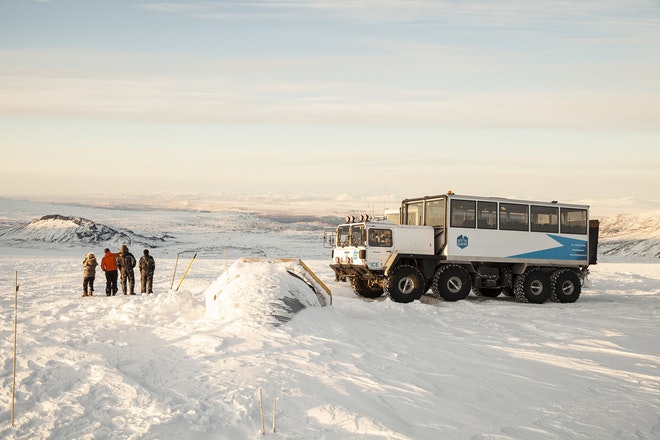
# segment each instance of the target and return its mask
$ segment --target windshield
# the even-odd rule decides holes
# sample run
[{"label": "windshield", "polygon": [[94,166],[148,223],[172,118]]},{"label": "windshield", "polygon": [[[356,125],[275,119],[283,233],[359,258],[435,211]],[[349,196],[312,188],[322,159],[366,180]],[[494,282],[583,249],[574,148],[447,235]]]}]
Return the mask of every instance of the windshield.
[{"label": "windshield", "polygon": [[354,225],[351,227],[352,245],[355,246],[365,246],[366,237],[365,232],[364,225]]},{"label": "windshield", "polygon": [[336,245],[339,247],[343,247],[348,246],[349,242],[350,232],[350,226],[346,225],[342,226],[339,226],[337,230],[337,238]]},{"label": "windshield", "polygon": [[352,247],[366,246],[366,230],[364,224],[353,224],[351,225],[343,225],[338,227],[336,233],[336,246],[341,247],[354,246]]}]

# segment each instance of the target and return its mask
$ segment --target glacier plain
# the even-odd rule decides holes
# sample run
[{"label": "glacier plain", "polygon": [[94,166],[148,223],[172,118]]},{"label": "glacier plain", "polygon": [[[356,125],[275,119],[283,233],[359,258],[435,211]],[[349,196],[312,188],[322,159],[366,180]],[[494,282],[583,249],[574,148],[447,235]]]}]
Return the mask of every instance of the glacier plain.
[{"label": "glacier plain", "polygon": [[[100,258],[105,243],[50,242],[30,237],[0,237],[0,439],[244,439],[253,438],[308,439],[659,439],[660,433],[660,266],[658,259],[619,254],[601,256],[577,304],[521,304],[504,297],[492,299],[471,296],[466,300],[449,304],[427,294],[412,304],[397,304],[388,299],[366,300],[355,296],[347,284],[336,282],[329,265],[329,250],[322,247],[320,230],[332,223],[330,218],[262,215],[252,212],[147,211],[40,204],[4,200],[0,205],[0,233],[51,214],[79,216],[140,237],[165,237],[164,242],[135,242],[130,248],[137,257],[148,246],[157,263],[153,295],[105,297],[103,274],[97,272],[95,297],[81,299],[82,259],[90,250]],[[283,285],[274,271],[235,263],[243,257],[301,257],[333,292],[332,306],[307,307],[281,326],[265,324],[263,293]],[[225,287],[226,303],[210,312],[207,308],[208,294],[234,269],[240,282]],[[11,426],[14,320],[14,277],[18,277],[15,425]],[[176,287],[193,255],[197,255],[177,292]]]}]

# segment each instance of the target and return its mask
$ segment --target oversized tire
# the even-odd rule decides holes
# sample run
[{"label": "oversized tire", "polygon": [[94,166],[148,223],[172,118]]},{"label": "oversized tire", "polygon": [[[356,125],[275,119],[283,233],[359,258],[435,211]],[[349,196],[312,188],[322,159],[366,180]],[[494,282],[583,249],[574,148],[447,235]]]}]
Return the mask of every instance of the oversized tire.
[{"label": "oversized tire", "polygon": [[536,304],[542,304],[549,298],[551,290],[551,285],[549,277],[544,272],[539,269],[530,269],[521,275],[517,276],[514,285],[514,293],[518,301]]},{"label": "oversized tire", "polygon": [[490,288],[480,287],[482,288],[477,288],[473,289],[473,290],[477,296],[480,296],[494,298],[498,296],[502,293],[502,288]]},{"label": "oversized tire", "polygon": [[438,295],[446,301],[456,301],[465,299],[470,293],[472,286],[471,278],[467,271],[462,267],[458,265],[448,265],[439,268],[434,276],[431,288],[434,294]]},{"label": "oversized tire", "polygon": [[553,273],[550,278],[551,284],[551,290],[550,297],[552,301],[563,303],[572,303],[578,300],[581,293],[581,280],[577,273],[569,269],[560,269]]},{"label": "oversized tire", "polygon": [[382,287],[375,285],[371,285],[363,279],[356,276],[351,278],[350,282],[352,287],[355,294],[361,297],[374,299],[382,296],[384,292]]},{"label": "oversized tire", "polygon": [[407,265],[403,265],[394,269],[388,277],[385,290],[393,301],[400,303],[409,303],[419,299],[425,291],[425,286],[423,276],[419,270],[412,266]]}]

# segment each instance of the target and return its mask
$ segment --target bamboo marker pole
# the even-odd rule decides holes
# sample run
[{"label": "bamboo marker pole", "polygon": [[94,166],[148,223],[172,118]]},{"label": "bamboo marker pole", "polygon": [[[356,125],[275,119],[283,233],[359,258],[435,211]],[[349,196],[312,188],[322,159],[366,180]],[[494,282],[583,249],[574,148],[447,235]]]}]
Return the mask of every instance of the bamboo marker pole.
[{"label": "bamboo marker pole", "polygon": [[178,291],[188,272],[194,261],[196,257],[197,253],[195,253],[192,259],[182,277],[175,291]]},{"label": "bamboo marker pole", "polygon": [[265,427],[263,409],[263,397],[262,388],[259,388],[260,409],[260,413],[262,428],[262,435],[265,435]]},{"label": "bamboo marker pole", "polygon": [[276,431],[276,414],[277,408],[276,404],[277,400],[277,397],[274,397],[273,416],[273,433],[277,432]]},{"label": "bamboo marker pole", "polygon": [[177,253],[176,257],[174,270],[173,273],[171,285],[170,290],[174,287],[173,286],[175,278],[178,262],[179,257],[179,253]]},{"label": "bamboo marker pole", "polygon": [[15,277],[15,291],[14,314],[14,341],[13,364],[12,394],[11,415],[11,423],[12,427],[14,426],[15,414],[15,384],[16,380],[17,358],[17,298],[19,286],[18,285],[18,273],[16,270]]}]

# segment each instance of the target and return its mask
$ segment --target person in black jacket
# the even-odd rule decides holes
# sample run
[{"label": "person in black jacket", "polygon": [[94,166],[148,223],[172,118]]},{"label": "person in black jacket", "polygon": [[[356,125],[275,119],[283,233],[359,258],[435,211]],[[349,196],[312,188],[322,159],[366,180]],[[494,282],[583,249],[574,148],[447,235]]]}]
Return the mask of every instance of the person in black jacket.
[{"label": "person in black jacket", "polygon": [[117,267],[120,273],[120,278],[123,294],[127,295],[127,281],[128,283],[128,290],[131,295],[135,295],[134,288],[135,285],[134,270],[136,263],[134,256],[130,253],[128,248],[124,243],[120,249],[117,259]]},{"label": "person in black jacket", "polygon": [[141,277],[141,293],[152,293],[153,276],[155,269],[155,263],[154,258],[150,255],[148,250],[146,248],[143,252],[143,256],[140,258],[139,265]]}]

